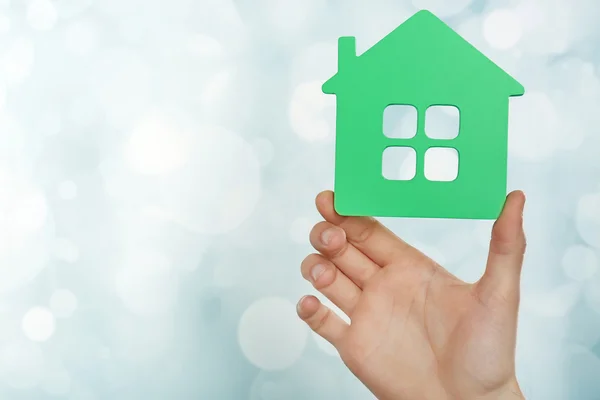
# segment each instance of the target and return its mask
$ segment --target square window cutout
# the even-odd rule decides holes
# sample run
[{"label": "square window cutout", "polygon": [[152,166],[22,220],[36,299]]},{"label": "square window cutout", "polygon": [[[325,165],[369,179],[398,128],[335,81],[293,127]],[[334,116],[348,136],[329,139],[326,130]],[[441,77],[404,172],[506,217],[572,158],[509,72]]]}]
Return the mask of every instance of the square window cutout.
[{"label": "square window cutout", "polygon": [[424,171],[426,179],[433,181],[445,181],[443,182],[453,181],[458,177],[459,157],[457,150],[453,148],[430,148],[425,152],[424,165]]},{"label": "square window cutout", "polygon": [[431,106],[426,110],[425,121],[425,125],[424,129],[427,136],[433,139],[453,139],[458,136],[460,127],[460,112],[458,108],[454,106]]},{"label": "square window cutout", "polygon": [[383,132],[386,137],[397,139],[409,139],[415,136],[417,132],[417,109],[411,105],[390,105],[385,108],[383,118]]},{"label": "square window cutout", "polygon": [[383,151],[382,172],[384,178],[390,180],[404,180],[402,181],[412,180],[416,174],[416,153],[414,149],[410,147],[388,147]]}]

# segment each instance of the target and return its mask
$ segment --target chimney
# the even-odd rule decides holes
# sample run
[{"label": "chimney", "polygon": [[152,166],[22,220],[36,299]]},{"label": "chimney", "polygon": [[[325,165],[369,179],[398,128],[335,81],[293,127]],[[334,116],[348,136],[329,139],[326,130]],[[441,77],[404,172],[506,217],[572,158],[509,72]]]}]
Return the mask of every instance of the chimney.
[{"label": "chimney", "polygon": [[355,37],[340,37],[338,43],[338,72],[342,71],[350,65],[356,57],[356,41]]}]

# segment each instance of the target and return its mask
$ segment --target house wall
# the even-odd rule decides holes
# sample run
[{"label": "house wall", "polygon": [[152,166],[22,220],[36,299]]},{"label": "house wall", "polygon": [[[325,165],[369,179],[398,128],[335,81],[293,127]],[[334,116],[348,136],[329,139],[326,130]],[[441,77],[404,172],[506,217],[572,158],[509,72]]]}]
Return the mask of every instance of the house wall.
[{"label": "house wall", "polygon": [[[394,100],[376,101],[370,92],[356,88],[351,96],[338,96],[338,114],[336,146],[336,180],[335,189],[340,195],[335,209],[350,215],[369,214],[379,216],[388,216],[388,210],[401,208],[406,214],[421,217],[435,216],[426,214],[429,209],[446,216],[460,218],[464,215],[473,215],[473,208],[483,218],[494,218],[501,209],[506,190],[506,172],[508,120],[508,97],[504,94],[477,93],[472,91],[470,97],[459,95],[457,99],[432,97],[432,101],[417,103],[420,118],[419,131],[413,139],[389,139],[383,135],[383,111],[388,104],[413,104],[408,100],[397,96]],[[450,140],[436,140],[427,138],[423,130],[424,112],[428,106],[437,104],[454,104],[461,110],[460,132],[457,138]],[[417,175],[413,181],[388,181],[382,177],[382,156],[385,148],[394,145],[409,145],[417,151]],[[423,156],[428,147],[451,147],[457,149],[459,156],[459,174],[457,180],[450,182],[431,182],[424,178]],[[358,213],[357,198],[365,205],[371,205],[368,211],[363,206]],[[346,205],[344,199],[352,199]]]}]

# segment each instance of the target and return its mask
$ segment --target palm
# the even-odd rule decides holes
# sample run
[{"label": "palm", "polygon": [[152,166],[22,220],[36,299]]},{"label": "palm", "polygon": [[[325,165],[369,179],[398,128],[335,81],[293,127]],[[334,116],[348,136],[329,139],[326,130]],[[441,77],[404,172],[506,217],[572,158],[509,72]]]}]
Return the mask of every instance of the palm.
[{"label": "palm", "polygon": [[[353,373],[381,399],[438,399],[486,395],[510,383],[514,376],[514,351],[518,297],[518,290],[498,291],[506,283],[483,279],[474,285],[463,282],[371,220],[360,218],[342,218],[333,212],[331,196],[326,192],[318,203],[319,210],[328,222],[316,226],[311,235],[311,242],[324,255],[310,255],[303,265],[303,273],[328,297],[349,315],[352,324],[336,328],[332,325],[344,323],[321,305],[304,318],[317,332],[335,345],[344,361]],[[316,279],[310,276],[310,265],[324,265],[324,258],[336,267],[328,275],[324,272]],[[330,236],[328,245],[319,244],[320,234],[333,222],[341,237]],[[314,298],[305,308],[316,308]],[[498,257],[510,256],[503,248]]]},{"label": "palm", "polygon": [[[433,398],[439,398],[447,391],[453,392],[461,389],[451,387],[454,371],[467,370],[462,373],[483,391],[488,387],[494,388],[510,377],[487,370],[487,360],[495,354],[485,355],[484,339],[500,345],[501,338],[484,337],[485,325],[474,330],[472,324],[478,322],[488,325],[482,305],[473,298],[471,285],[466,284],[441,269],[435,273],[429,271],[429,275],[423,271],[440,268],[428,262],[421,265],[407,268],[385,267],[363,290],[363,295],[354,312],[351,326],[340,350],[342,356],[352,372],[375,384],[387,371],[402,372],[389,380],[395,384],[392,392],[414,393],[431,392]],[[502,366],[510,361],[510,351],[505,360],[495,360],[491,368]],[[469,357],[464,351],[468,342],[478,357]],[[476,351],[473,346],[483,348]],[[392,282],[402,282],[399,286]],[[382,389],[383,394],[389,390]],[[488,376],[495,377],[491,381]]]}]

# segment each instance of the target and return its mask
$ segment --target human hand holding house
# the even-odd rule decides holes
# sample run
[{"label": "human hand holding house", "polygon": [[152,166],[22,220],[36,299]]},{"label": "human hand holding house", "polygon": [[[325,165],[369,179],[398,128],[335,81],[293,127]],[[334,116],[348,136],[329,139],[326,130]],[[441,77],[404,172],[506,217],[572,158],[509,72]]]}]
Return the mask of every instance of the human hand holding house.
[{"label": "human hand holding house", "polygon": [[522,215],[525,201],[523,192],[513,192],[506,199],[503,209],[492,230],[489,255],[484,275],[475,285],[463,282],[432,260],[399,238],[372,217],[342,217],[334,210],[334,193],[324,191],[316,198],[316,206],[325,221],[318,223],[310,234],[310,242],[320,254],[310,254],[301,265],[302,275],[347,315],[352,322],[348,324],[313,296],[305,296],[298,302],[298,315],[318,334],[335,346],[347,366],[380,400],[523,399],[515,374],[515,349],[520,286],[520,275],[525,246]]},{"label": "human hand holding house", "polygon": [[[521,269],[525,247],[522,216],[525,199],[522,192],[514,192],[507,197],[507,148],[509,97],[524,95],[523,86],[467,42],[432,13],[424,10],[417,13],[362,55],[357,56],[355,37],[344,37],[339,40],[338,72],[323,85],[323,92],[337,95],[335,192],[323,192],[317,198],[317,208],[325,220],[314,227],[310,235],[310,242],[319,253],[308,256],[301,266],[303,276],[352,320],[349,325],[312,296],[303,297],[298,304],[298,314],[318,334],[334,345],[350,370],[381,400],[523,399],[515,374],[515,350]],[[397,217],[495,219],[485,273],[476,284],[466,283],[396,236],[372,217]],[[411,106],[417,111],[416,132],[409,138],[387,138],[382,128],[384,110],[391,105]],[[458,133],[454,138],[434,138],[425,123],[428,108],[441,105],[454,106],[461,112]],[[392,180],[382,174],[382,153],[393,147],[414,150],[416,173],[410,179]],[[454,180],[441,182],[429,179],[426,166],[428,152],[448,148],[456,150],[459,156],[458,170]]]}]

